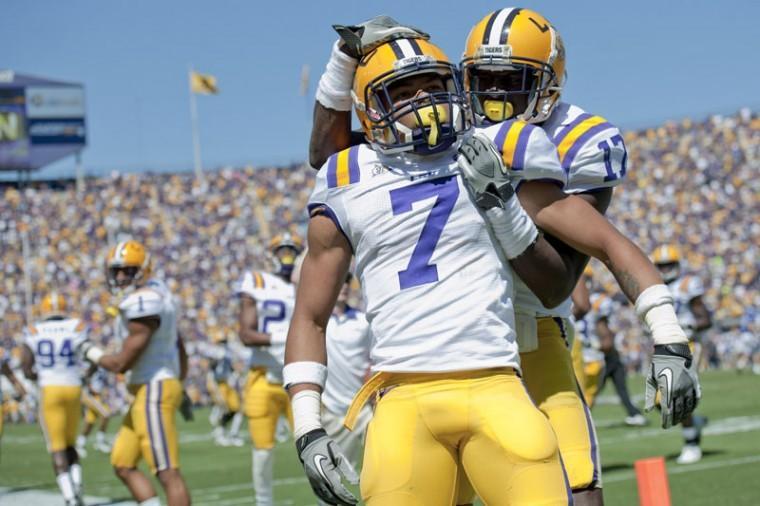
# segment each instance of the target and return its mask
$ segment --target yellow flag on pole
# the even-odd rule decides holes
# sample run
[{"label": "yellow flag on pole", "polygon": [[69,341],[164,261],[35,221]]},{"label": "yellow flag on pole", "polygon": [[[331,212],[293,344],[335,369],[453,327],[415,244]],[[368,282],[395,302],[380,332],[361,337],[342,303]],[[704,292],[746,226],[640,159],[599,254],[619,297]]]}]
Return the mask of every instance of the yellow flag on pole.
[{"label": "yellow flag on pole", "polygon": [[191,70],[190,75],[190,85],[192,93],[205,94],[218,94],[219,92],[217,85],[217,80],[215,76],[208,74],[202,74]]}]

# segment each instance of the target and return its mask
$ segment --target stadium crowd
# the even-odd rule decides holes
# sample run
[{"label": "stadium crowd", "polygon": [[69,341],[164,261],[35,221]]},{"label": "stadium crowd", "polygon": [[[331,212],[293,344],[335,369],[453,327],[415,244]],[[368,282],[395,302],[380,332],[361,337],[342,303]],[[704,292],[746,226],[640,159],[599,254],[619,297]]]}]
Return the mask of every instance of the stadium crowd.
[{"label": "stadium crowd", "polygon": [[[11,350],[20,337],[25,320],[22,231],[26,230],[29,240],[31,289],[37,295],[54,286],[67,295],[91,328],[91,335],[108,346],[113,340],[112,300],[106,286],[103,265],[108,246],[127,235],[145,242],[153,255],[154,269],[179,297],[183,310],[180,331],[189,343],[204,341],[214,331],[234,336],[237,326],[237,304],[230,289],[246,268],[268,269],[266,246],[271,236],[286,230],[303,234],[308,219],[304,209],[313,183],[314,172],[305,164],[279,168],[225,168],[207,174],[204,183],[187,174],[159,175],[147,173],[119,174],[86,180],[86,190],[80,193],[73,181],[31,185],[22,196],[15,186],[5,186],[0,204],[0,254],[2,275],[0,294],[0,336],[4,350]],[[703,121],[684,120],[626,134],[629,179],[620,187],[607,216],[647,252],[663,242],[679,245],[688,270],[702,277],[707,291],[705,299],[718,323],[706,336],[707,364],[713,367],[752,367],[753,360],[760,371],[760,262],[760,117],[747,109],[730,116],[712,116]],[[631,369],[639,369],[647,363],[649,345],[630,307],[622,302],[612,327],[620,332],[621,353]],[[193,356],[190,374],[201,403],[207,398],[205,360]],[[595,269],[595,284],[616,294],[617,286],[605,270]]]}]

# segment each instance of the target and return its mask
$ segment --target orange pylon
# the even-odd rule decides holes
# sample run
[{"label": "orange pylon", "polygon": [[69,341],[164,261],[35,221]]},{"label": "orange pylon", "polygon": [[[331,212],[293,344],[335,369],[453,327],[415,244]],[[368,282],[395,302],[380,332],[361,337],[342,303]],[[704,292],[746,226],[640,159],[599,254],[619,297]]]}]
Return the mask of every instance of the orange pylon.
[{"label": "orange pylon", "polygon": [[670,493],[665,461],[663,457],[654,457],[635,461],[635,469],[637,480],[640,506],[671,506]]}]

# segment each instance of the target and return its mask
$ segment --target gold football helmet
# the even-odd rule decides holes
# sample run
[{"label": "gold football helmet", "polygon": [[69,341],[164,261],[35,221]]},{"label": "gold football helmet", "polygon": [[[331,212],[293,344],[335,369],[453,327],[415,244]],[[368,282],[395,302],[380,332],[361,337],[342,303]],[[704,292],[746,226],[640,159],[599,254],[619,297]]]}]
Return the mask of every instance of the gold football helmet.
[{"label": "gold football helmet", "polygon": [[477,23],[470,31],[461,63],[463,84],[477,121],[499,122],[515,117],[530,123],[540,123],[548,118],[559,100],[565,78],[565,49],[560,35],[550,22],[535,11],[519,8],[504,8],[488,14]]},{"label": "gold football helmet", "polygon": [[298,255],[303,249],[303,240],[297,235],[286,232],[276,236],[269,242],[269,250],[272,256],[273,262],[275,265],[275,273],[283,277],[287,280],[290,280]]},{"label": "gold football helmet", "polygon": [[66,300],[63,295],[55,291],[52,291],[44,296],[40,302],[38,308],[39,317],[46,319],[54,317],[60,317],[64,316],[67,310],[67,305]]},{"label": "gold football helmet", "polygon": [[113,291],[123,290],[131,286],[137,286],[145,282],[150,276],[152,268],[151,258],[145,247],[140,242],[133,240],[127,240],[119,243],[110,249],[106,259],[106,275],[109,287]]},{"label": "gold football helmet", "polygon": [[[424,155],[443,151],[453,144],[470,126],[469,112],[463,92],[456,76],[458,72],[440,48],[424,39],[411,38],[394,40],[381,45],[361,59],[355,74],[352,93],[356,113],[367,138],[375,149],[385,154],[408,152]],[[397,92],[404,86],[416,86],[414,79],[421,76],[434,77],[435,86],[423,80],[419,84],[427,89],[410,89],[406,95]]]},{"label": "gold football helmet", "polygon": [[666,283],[670,283],[678,278],[681,272],[681,262],[682,258],[679,250],[675,245],[669,244],[664,244],[656,248],[652,254],[652,261],[660,272],[663,279]]}]

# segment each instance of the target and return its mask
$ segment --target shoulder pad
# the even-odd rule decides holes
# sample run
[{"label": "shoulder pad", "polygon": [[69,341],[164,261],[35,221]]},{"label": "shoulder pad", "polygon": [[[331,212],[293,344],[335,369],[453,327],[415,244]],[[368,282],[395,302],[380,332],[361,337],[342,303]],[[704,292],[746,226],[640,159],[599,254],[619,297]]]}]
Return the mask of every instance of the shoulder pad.
[{"label": "shoulder pad", "polygon": [[261,297],[263,291],[266,287],[266,282],[262,272],[255,271],[246,271],[242,278],[237,284],[235,291],[235,295],[247,295],[255,299]]},{"label": "shoulder pad", "polygon": [[504,162],[514,176],[523,180],[549,180],[556,181],[563,187],[566,182],[566,175],[559,162],[555,147],[544,130],[521,120],[509,120],[497,125],[487,128],[485,133],[492,138],[494,143],[501,154]]},{"label": "shoulder pad", "polygon": [[119,306],[120,314],[127,320],[151,316],[156,316],[160,315],[163,309],[163,300],[159,293],[151,289],[143,288],[126,297]]}]

